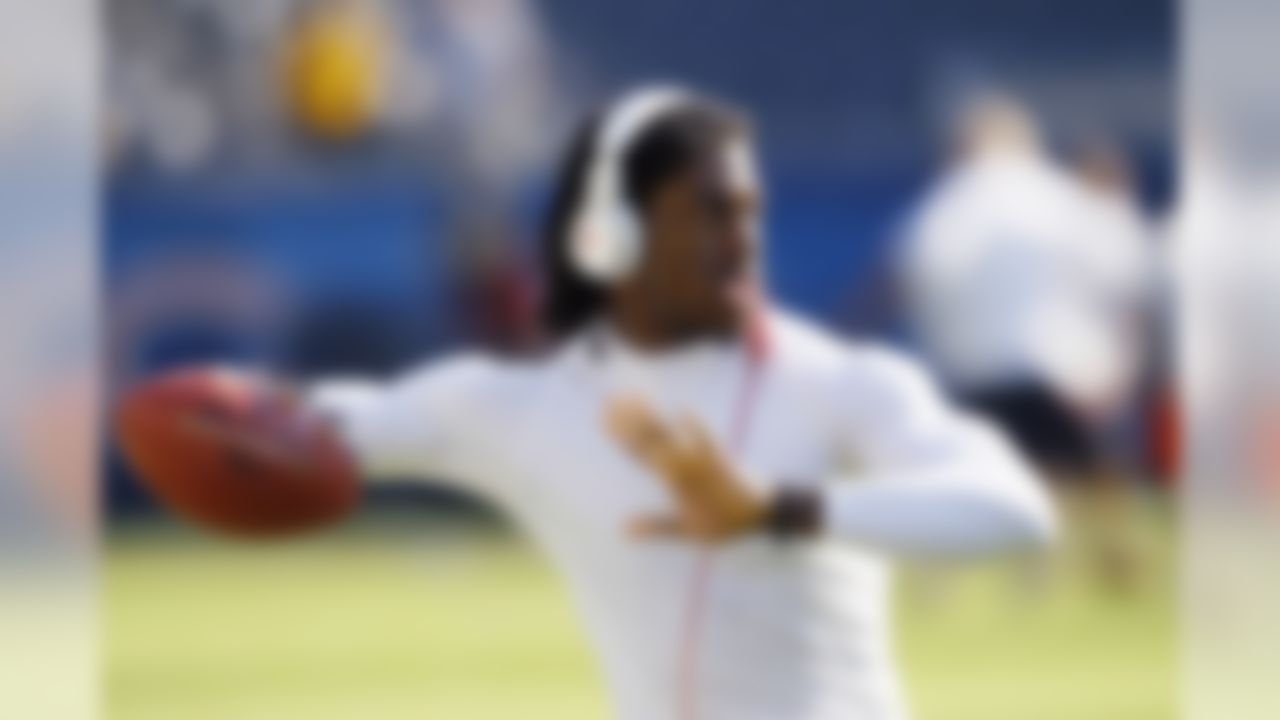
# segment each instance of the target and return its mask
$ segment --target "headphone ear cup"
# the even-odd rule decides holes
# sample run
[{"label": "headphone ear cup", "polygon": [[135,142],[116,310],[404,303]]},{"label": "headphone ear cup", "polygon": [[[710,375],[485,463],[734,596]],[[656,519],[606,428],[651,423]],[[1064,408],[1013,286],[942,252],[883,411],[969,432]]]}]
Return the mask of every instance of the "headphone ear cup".
[{"label": "headphone ear cup", "polygon": [[618,208],[609,210],[601,209],[584,214],[575,226],[571,240],[571,258],[576,270],[585,278],[602,285],[612,284],[624,278],[633,270],[640,260],[641,243],[639,223],[631,212]]},{"label": "headphone ear cup", "polygon": [[642,227],[636,215],[628,208],[620,207],[614,210],[615,222],[615,246],[613,250],[613,275],[612,280],[616,281],[624,278],[633,273],[640,262],[643,248]]}]

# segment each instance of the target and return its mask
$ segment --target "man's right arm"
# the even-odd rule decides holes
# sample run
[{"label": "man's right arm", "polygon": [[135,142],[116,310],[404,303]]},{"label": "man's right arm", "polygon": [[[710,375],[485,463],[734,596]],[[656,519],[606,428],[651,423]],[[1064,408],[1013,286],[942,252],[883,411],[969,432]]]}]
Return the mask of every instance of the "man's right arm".
[{"label": "man's right arm", "polygon": [[388,382],[346,378],[324,379],[312,385],[305,393],[307,406],[334,422],[351,452],[355,455],[362,473],[371,480],[416,478],[444,482],[464,490],[486,492],[483,462],[485,454],[479,446],[484,423],[480,417],[483,411],[479,399],[495,373],[492,361],[470,353],[435,361]]}]

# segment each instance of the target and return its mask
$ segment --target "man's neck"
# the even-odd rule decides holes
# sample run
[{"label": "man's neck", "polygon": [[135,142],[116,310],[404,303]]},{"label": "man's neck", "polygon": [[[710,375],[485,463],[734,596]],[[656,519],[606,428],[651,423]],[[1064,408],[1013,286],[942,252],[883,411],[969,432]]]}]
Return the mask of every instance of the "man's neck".
[{"label": "man's neck", "polygon": [[611,327],[622,342],[639,351],[650,353],[666,352],[704,341],[730,341],[737,335],[733,330],[727,328],[722,331],[678,323],[654,313],[649,303],[616,302],[610,309],[606,317]]}]

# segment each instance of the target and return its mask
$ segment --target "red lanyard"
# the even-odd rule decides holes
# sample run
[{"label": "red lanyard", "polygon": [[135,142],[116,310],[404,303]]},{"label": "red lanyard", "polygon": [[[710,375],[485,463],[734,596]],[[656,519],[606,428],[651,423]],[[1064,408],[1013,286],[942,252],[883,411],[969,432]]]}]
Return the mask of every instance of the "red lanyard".
[{"label": "red lanyard", "polygon": [[[678,665],[677,716],[678,720],[694,720],[698,717],[697,704],[698,650],[701,643],[710,587],[714,572],[714,557],[712,549],[704,548],[699,551],[694,565],[681,633]],[[742,458],[751,429],[766,352],[763,319],[752,322],[747,331],[747,364],[732,411],[729,441],[730,449],[737,456]]]}]

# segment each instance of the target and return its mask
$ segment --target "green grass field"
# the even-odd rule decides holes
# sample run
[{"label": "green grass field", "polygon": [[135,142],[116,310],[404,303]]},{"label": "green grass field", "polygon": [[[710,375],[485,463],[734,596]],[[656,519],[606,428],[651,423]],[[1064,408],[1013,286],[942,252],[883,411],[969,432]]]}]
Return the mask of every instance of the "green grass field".
[{"label": "green grass field", "polygon": [[[110,720],[337,720],[446,718],[452,720],[607,718],[601,686],[567,603],[550,571],[527,546],[492,531],[441,529],[437,520],[373,517],[307,540],[262,545],[230,542],[166,525],[129,526],[113,530],[104,561],[105,703]],[[1174,626],[1167,512],[1146,507],[1136,514],[1139,540],[1149,549],[1144,578],[1135,589],[1119,595],[1090,581],[1079,549],[1064,553],[1048,577],[1037,583],[1003,565],[943,575],[906,573],[899,592],[899,648],[913,708],[919,720],[1168,720],[1174,717]]]}]

